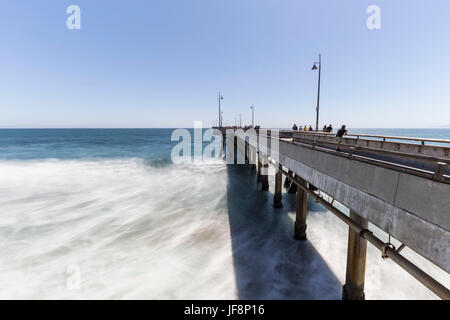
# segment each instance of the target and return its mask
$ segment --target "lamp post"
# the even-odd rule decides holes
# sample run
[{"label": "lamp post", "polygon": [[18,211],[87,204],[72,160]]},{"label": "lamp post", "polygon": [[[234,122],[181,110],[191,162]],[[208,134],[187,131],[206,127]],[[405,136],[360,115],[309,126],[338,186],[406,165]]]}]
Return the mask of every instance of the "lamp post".
[{"label": "lamp post", "polygon": [[239,127],[242,127],[242,121],[241,114],[239,114]]},{"label": "lamp post", "polygon": [[252,111],[252,126],[254,129],[254,106],[253,104],[250,108]]},{"label": "lamp post", "polygon": [[[314,62],[314,64],[312,68],[312,70],[319,70],[318,81],[318,90],[317,99],[316,116],[316,131],[318,131],[319,123],[319,113],[320,95],[320,90],[321,72],[321,54],[319,54],[319,60],[318,62]],[[316,66],[318,63],[318,67]]]},{"label": "lamp post", "polygon": [[219,128],[223,127],[222,126],[222,113],[224,112],[221,112],[221,100],[223,100],[223,97],[219,91],[219,96],[218,100],[219,104]]}]

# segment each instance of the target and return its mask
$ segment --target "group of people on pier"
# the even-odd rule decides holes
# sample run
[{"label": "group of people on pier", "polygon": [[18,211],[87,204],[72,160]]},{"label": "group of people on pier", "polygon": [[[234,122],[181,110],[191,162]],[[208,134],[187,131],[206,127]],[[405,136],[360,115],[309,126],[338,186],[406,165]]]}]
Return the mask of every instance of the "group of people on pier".
[{"label": "group of people on pier", "polygon": [[[314,131],[311,125],[309,125],[309,127],[306,125],[305,125],[302,130],[302,126],[297,126],[295,123],[292,128],[292,130],[296,131],[300,130],[307,131]],[[324,132],[332,132],[333,130],[331,123],[330,125],[324,125],[323,129],[321,130]]]},{"label": "group of people on pier", "polygon": [[[342,125],[340,129],[337,131],[336,136],[336,140],[338,144],[336,150],[337,151],[341,151],[339,147],[342,142],[343,136],[348,132],[346,129],[346,125]],[[306,131],[314,131],[311,125],[310,124],[309,128],[305,125],[302,130],[301,125],[299,128],[295,123],[292,128],[293,131],[297,131],[301,130]],[[327,126],[325,124],[322,130],[323,132],[327,132],[329,133],[333,131],[332,125],[331,124]]]},{"label": "group of people on pier", "polygon": [[296,124],[294,124],[292,130],[296,131],[300,130],[307,131],[313,131],[313,129],[311,125],[309,127],[305,125],[303,128],[303,130],[301,124],[298,128]]}]

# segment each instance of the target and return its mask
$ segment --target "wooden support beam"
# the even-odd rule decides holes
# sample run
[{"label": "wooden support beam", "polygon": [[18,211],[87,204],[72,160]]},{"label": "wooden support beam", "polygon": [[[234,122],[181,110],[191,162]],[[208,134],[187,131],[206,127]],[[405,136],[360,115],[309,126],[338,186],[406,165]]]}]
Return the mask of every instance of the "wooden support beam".
[{"label": "wooden support beam", "polygon": [[[294,238],[297,240],[303,241],[307,240],[306,233],[307,226],[306,222],[307,216],[307,194],[302,188],[298,188],[297,192],[296,215]],[[306,181],[302,180],[301,184],[306,187]],[[294,185],[296,183],[291,183]]]},{"label": "wooden support beam", "polygon": [[[282,175],[281,168],[278,168],[276,173],[275,176],[275,184],[274,203],[274,207],[277,208],[281,208],[283,207],[282,202]],[[281,163],[279,166],[281,167]]]},{"label": "wooden support beam", "polygon": [[[342,300],[365,300],[364,287],[365,272],[366,262],[367,240],[363,239],[356,231],[349,227],[348,247],[347,256],[346,282],[343,287]],[[368,221],[357,214],[351,211],[349,217],[363,228],[368,229]]]}]

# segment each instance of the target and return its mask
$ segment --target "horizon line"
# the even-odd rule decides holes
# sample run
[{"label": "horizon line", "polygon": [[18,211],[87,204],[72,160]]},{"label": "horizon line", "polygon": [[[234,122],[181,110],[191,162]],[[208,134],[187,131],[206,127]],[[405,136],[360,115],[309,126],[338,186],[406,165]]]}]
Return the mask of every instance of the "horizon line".
[{"label": "horizon line", "polygon": [[[80,130],[87,129],[99,129],[97,130],[106,129],[165,129],[194,129],[194,127],[0,127],[0,130],[18,130],[23,129],[21,130],[38,129],[48,129],[46,130],[55,129],[53,130],[70,129]],[[437,127],[346,127],[349,129],[450,129],[450,126],[439,126]],[[285,128],[277,127],[279,128],[271,127],[264,127],[261,129],[284,129],[291,130],[291,128]],[[212,128],[212,126],[206,126],[202,128]]]}]

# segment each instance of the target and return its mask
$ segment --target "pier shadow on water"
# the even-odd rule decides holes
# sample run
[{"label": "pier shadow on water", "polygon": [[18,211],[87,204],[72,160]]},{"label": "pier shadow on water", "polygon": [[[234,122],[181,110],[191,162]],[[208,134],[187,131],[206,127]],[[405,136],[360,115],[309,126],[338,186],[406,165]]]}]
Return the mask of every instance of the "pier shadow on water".
[{"label": "pier shadow on water", "polygon": [[[243,299],[341,299],[342,285],[310,242],[293,240],[294,220],[288,213],[295,213],[295,195],[283,193],[283,209],[273,208],[273,192],[261,192],[261,184],[256,182],[256,174],[250,170],[250,166],[242,165],[228,165],[227,199],[233,258],[238,298]],[[269,176],[269,180],[273,180],[273,176]]]}]

